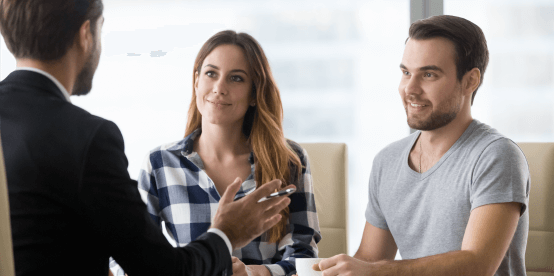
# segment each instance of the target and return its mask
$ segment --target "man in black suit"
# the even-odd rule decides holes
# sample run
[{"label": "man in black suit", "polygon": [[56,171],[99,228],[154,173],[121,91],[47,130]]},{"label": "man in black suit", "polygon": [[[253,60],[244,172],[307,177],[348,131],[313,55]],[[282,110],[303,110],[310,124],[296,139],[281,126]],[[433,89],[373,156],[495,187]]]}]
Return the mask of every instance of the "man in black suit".
[{"label": "man in black suit", "polygon": [[257,203],[258,200],[280,186],[280,180],[271,181],[244,199],[233,202],[233,198],[240,187],[240,178],[229,186],[222,198],[211,229],[196,241],[183,248],[173,248],[152,221],[138,193],[135,181],[129,178],[122,135],[114,123],[93,115],[70,103],[69,95],[84,95],[91,90],[93,76],[98,64],[101,50],[100,33],[104,21],[102,0],[3,0],[0,4],[0,28],[8,48],[16,57],[18,69],[0,83],[0,131],[7,173],[16,275],[48,275],[62,271],[69,271],[81,275],[108,275],[108,257],[113,256],[129,275],[203,275],[232,274],[231,250],[242,247],[281,220],[279,213],[291,200],[285,197]]}]

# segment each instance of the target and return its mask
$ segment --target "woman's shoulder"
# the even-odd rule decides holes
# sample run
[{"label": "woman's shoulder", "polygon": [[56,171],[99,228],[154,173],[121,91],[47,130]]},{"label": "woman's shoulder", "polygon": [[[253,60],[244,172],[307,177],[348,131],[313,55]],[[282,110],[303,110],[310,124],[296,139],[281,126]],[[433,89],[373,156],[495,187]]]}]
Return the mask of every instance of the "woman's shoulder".
[{"label": "woman's shoulder", "polygon": [[308,165],[308,156],[307,151],[303,148],[302,148],[300,144],[294,141],[287,139],[287,143],[288,145],[297,156],[299,159],[301,163],[302,169],[302,173],[306,173],[306,168]]},{"label": "woman's shoulder", "polygon": [[181,151],[188,155],[193,152],[193,146],[195,138],[201,133],[201,129],[197,129],[185,137],[179,140],[168,143],[163,144],[153,149],[149,153],[149,155],[163,153],[169,153],[181,155]]},{"label": "woman's shoulder", "polygon": [[301,146],[300,144],[292,140],[288,139],[286,140],[289,147],[296,153],[298,157],[302,160],[305,158],[306,152]]},{"label": "woman's shoulder", "polygon": [[182,154],[185,148],[185,143],[186,139],[182,139],[177,141],[166,143],[156,147],[148,152],[144,158],[142,166],[142,169],[147,172],[151,172],[168,166],[171,167],[180,167]]},{"label": "woman's shoulder", "polygon": [[184,139],[162,144],[154,148],[149,151],[149,155],[160,154],[160,153],[169,152],[176,152],[180,153],[181,151],[185,151],[188,145],[187,140],[185,137]]}]

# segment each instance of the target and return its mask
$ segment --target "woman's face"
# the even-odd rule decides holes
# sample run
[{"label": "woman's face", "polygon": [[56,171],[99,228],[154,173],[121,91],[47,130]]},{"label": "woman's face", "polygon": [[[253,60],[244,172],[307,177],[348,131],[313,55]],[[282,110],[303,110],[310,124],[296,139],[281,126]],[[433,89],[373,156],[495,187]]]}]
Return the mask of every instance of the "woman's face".
[{"label": "woman's face", "polygon": [[206,57],[201,66],[200,72],[196,72],[195,79],[196,104],[199,111],[202,115],[202,124],[207,123],[228,126],[235,125],[241,129],[244,116],[249,106],[255,104],[252,94],[252,79],[246,59],[242,49],[235,45],[222,45],[217,47]]}]

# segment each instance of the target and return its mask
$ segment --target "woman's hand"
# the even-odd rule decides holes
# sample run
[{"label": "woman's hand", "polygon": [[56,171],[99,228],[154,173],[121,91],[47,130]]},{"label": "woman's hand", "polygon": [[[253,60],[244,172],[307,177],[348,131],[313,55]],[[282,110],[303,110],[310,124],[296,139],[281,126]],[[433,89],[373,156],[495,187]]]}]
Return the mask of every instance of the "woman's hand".
[{"label": "woman's hand", "polygon": [[240,276],[248,276],[252,275],[249,268],[239,259],[236,257],[232,256],[232,263],[233,275]]}]

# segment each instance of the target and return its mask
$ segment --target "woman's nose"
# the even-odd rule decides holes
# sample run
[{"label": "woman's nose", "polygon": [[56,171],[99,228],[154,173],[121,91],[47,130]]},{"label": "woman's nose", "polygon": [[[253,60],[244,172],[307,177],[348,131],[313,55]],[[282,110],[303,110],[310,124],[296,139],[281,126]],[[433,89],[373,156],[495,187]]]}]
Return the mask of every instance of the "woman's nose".
[{"label": "woman's nose", "polygon": [[215,82],[213,89],[213,93],[217,94],[221,94],[223,95],[227,94],[227,87],[226,89],[225,81],[222,79],[219,80]]}]

